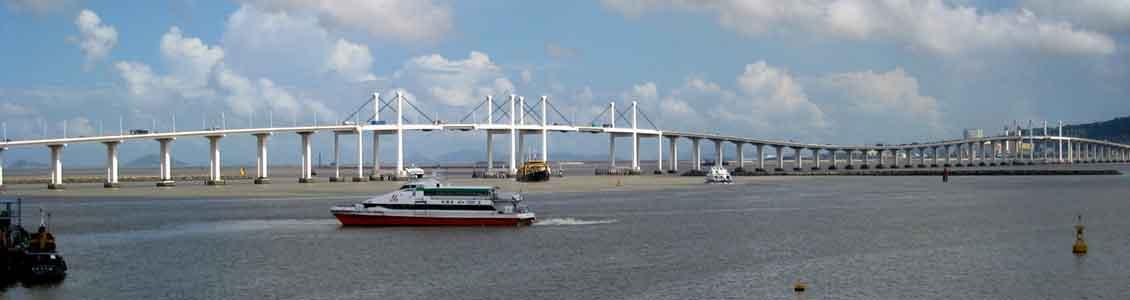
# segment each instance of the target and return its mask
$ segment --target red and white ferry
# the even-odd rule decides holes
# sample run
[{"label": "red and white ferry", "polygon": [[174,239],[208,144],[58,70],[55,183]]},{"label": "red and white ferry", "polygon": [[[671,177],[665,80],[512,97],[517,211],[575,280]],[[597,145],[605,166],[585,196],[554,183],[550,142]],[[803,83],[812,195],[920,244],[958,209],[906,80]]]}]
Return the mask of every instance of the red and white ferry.
[{"label": "red and white ferry", "polygon": [[535,221],[535,214],[522,203],[522,195],[515,193],[499,193],[496,187],[462,186],[451,186],[429,178],[411,182],[402,186],[397,190],[351,205],[337,205],[330,210],[342,224],[347,226],[356,225],[387,226],[457,226],[466,225],[481,226],[488,225],[507,226],[530,225]]}]

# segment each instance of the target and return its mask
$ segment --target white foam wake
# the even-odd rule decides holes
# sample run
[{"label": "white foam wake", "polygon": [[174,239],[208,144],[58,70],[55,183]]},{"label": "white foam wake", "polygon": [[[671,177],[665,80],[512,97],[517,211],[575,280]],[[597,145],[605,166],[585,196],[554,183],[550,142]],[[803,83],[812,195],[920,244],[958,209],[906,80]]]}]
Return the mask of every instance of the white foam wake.
[{"label": "white foam wake", "polygon": [[538,226],[556,226],[579,225],[588,225],[607,224],[619,222],[615,219],[597,220],[585,220],[573,218],[548,218],[550,219],[539,220],[533,225]]}]

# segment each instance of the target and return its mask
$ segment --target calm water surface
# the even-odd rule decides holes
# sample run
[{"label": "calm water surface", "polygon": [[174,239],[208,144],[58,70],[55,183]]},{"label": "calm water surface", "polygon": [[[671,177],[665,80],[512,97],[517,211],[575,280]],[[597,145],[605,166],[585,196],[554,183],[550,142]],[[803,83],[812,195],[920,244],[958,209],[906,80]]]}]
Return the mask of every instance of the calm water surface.
[{"label": "calm water surface", "polygon": [[[328,212],[328,206],[355,199],[197,200],[48,200],[25,203],[25,208],[45,207],[54,213],[55,230],[72,270],[65,282],[55,286],[7,287],[0,296],[17,299],[244,299],[267,298],[300,299],[789,299],[791,282],[800,278],[810,283],[809,299],[1128,299],[1130,289],[1130,176],[1049,177],[956,177],[947,185],[932,177],[804,177],[679,191],[536,194],[527,197],[543,223],[525,228],[341,228]],[[1091,253],[1081,258],[1070,255],[1074,215],[1084,214]]]}]

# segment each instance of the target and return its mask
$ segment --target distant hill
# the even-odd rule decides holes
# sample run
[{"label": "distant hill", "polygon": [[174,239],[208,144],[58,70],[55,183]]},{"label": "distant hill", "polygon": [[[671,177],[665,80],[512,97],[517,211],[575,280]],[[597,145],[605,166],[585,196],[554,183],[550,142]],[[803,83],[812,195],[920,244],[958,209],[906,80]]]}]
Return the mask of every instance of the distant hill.
[{"label": "distant hill", "polygon": [[1064,126],[1064,136],[1079,137],[1123,143],[1130,143],[1130,117],[1121,117],[1112,120],[1085,124],[1071,125]]},{"label": "distant hill", "polygon": [[7,164],[5,168],[16,169],[37,169],[48,168],[48,164],[44,163],[25,160],[18,160]]},{"label": "distant hill", "polygon": [[[160,155],[156,154],[150,154],[138,158],[124,164],[123,166],[128,167],[156,167],[160,165]],[[173,166],[188,166],[191,165],[185,162],[174,159],[172,159]]]}]

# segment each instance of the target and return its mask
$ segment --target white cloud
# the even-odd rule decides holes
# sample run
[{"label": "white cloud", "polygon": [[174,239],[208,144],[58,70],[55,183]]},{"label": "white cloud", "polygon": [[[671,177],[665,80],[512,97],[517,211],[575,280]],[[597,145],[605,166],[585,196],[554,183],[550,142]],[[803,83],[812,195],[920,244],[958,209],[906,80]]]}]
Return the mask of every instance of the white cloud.
[{"label": "white cloud", "polygon": [[939,136],[946,127],[943,123],[939,102],[936,98],[921,94],[918,80],[900,68],[885,72],[867,71],[827,74],[814,79],[808,83],[818,97],[817,103],[827,111],[835,111],[838,119],[843,120],[835,125],[842,134],[872,139],[888,138],[907,141],[933,136]]},{"label": "white cloud", "polygon": [[[330,35],[319,23],[318,19],[313,15],[283,11],[268,12],[249,5],[244,5],[228,16],[221,43],[225,46],[227,57],[227,65],[246,74],[252,74],[260,76],[283,74],[317,74],[325,72],[327,58],[336,41]],[[288,63],[278,63],[284,60]]]},{"label": "white cloud", "polygon": [[318,101],[299,98],[286,89],[277,85],[268,78],[250,79],[225,65],[223,47],[206,44],[198,38],[184,36],[179,28],[173,26],[161,39],[160,48],[163,60],[170,70],[169,74],[156,74],[148,65],[139,62],[121,61],[115,63],[115,67],[124,81],[134,103],[152,109],[184,100],[192,100],[206,103],[210,101],[215,101],[218,96],[227,109],[237,115],[250,115],[257,111],[272,110],[282,113],[313,112],[325,117],[331,117],[335,114],[326,106]]},{"label": "white cloud", "polygon": [[721,107],[716,111],[724,118],[738,120],[753,118],[780,122],[765,123],[766,127],[777,129],[795,129],[803,131],[810,129],[822,129],[827,127],[823,111],[810,101],[803,88],[787,71],[770,66],[765,61],[761,61],[746,65],[743,73],[738,76],[736,80],[739,89],[743,92],[737,101],[730,103],[725,107]]},{"label": "white cloud", "polygon": [[5,3],[8,8],[14,11],[29,11],[35,13],[44,13],[57,11],[61,9],[72,2],[74,0],[4,0]]},{"label": "white cloud", "polygon": [[555,43],[547,43],[544,48],[547,55],[553,58],[561,59],[568,58],[580,55],[580,51],[575,48],[571,48],[562,46]]},{"label": "white cloud", "polygon": [[0,115],[7,119],[36,116],[39,113],[33,108],[32,108],[17,104],[8,102],[0,102]]},{"label": "white cloud", "polygon": [[521,81],[524,85],[529,85],[532,81],[532,74],[530,70],[528,69],[523,69],[520,73],[520,77]]},{"label": "white cloud", "polygon": [[368,47],[364,45],[356,44],[350,42],[339,38],[334,47],[327,58],[326,67],[330,70],[346,78],[351,81],[369,81],[377,79],[370,71],[370,67],[373,62],[373,58]]},{"label": "white cloud", "polygon": [[96,128],[94,128],[89,119],[82,117],[75,117],[64,122],[60,121],[58,125],[62,129],[64,124],[66,127],[67,136],[71,137],[80,136],[91,136],[97,134]]},{"label": "white cloud", "polygon": [[1039,15],[1066,20],[1075,24],[1102,31],[1113,32],[1130,32],[1130,1],[1126,0],[1075,0],[1071,1],[1053,0],[1023,0],[1020,5],[1034,12]]},{"label": "white cloud", "polygon": [[177,81],[186,88],[202,88],[208,84],[209,77],[213,70],[224,58],[224,51],[221,47],[206,45],[200,38],[190,37],[184,37],[180,29],[174,26],[162,36],[160,44],[161,53],[165,63],[176,77]]},{"label": "white cloud", "polygon": [[944,55],[955,55],[972,51],[1002,49],[1028,49],[1049,53],[1072,55],[1105,55],[1115,52],[1116,44],[1109,36],[1096,32],[1078,29],[1067,23],[1041,19],[1026,11],[1005,11],[989,13],[968,6],[952,4],[941,0],[887,0],[877,1],[855,0],[808,0],[804,1],[736,0],[701,1],[677,0],[601,0],[605,6],[629,16],[638,16],[652,10],[679,9],[717,13],[719,23],[726,27],[748,35],[762,35],[770,33],[789,34],[797,31],[852,40],[891,40],[911,48]]},{"label": "white cloud", "polygon": [[434,3],[430,0],[288,0],[278,1],[256,0],[238,0],[239,2],[248,3],[270,10],[283,11],[296,14],[309,13],[316,13],[323,23],[351,29],[363,30],[376,37],[390,37],[408,41],[430,41],[439,39],[453,28],[452,11],[448,6]]},{"label": "white cloud", "polygon": [[851,108],[862,112],[875,113],[908,114],[931,125],[937,125],[940,121],[937,100],[932,97],[920,95],[918,82],[916,78],[909,76],[901,67],[885,73],[876,73],[872,71],[841,73],[826,75],[816,81],[820,84],[835,89],[846,96]]},{"label": "white cloud", "polygon": [[428,95],[444,104],[454,106],[465,106],[477,104],[488,95],[500,95],[509,94],[515,90],[514,84],[502,73],[502,69],[492,61],[487,54],[476,51],[472,51],[467,59],[459,60],[450,60],[437,54],[415,57],[406,62],[402,68],[394,73],[394,77],[411,85],[412,89],[417,90],[427,91]]},{"label": "white cloud", "polygon": [[631,90],[621,96],[628,101],[651,102],[658,99],[658,90],[657,85],[653,82],[646,82],[640,84],[634,85]]},{"label": "white cloud", "polygon": [[79,30],[80,34],[75,40],[86,58],[87,64],[87,68],[95,61],[105,58],[115,46],[117,44],[118,36],[116,29],[112,26],[103,24],[100,17],[95,13],[89,10],[84,9],[76,16],[75,23]]},{"label": "white cloud", "polygon": [[369,46],[335,36],[320,24],[318,18],[314,14],[281,10],[268,11],[249,5],[243,5],[228,17],[222,40],[227,55],[226,66],[248,76],[269,76],[290,81],[306,81],[326,79],[321,75],[331,75],[332,79],[342,79],[347,82],[369,81],[379,79],[372,73],[373,56]]},{"label": "white cloud", "polygon": [[[661,96],[655,84],[649,82],[633,86],[624,96],[655,100],[640,103],[649,111],[657,108],[663,121],[682,130],[717,132],[785,138],[782,134],[811,137],[825,132],[829,126],[824,111],[809,99],[803,87],[786,71],[769,65],[763,61],[745,65],[743,72],[734,79],[738,90],[732,90],[697,76],[688,77],[681,86],[670,90],[666,95]],[[654,108],[651,103],[659,103]]]}]

